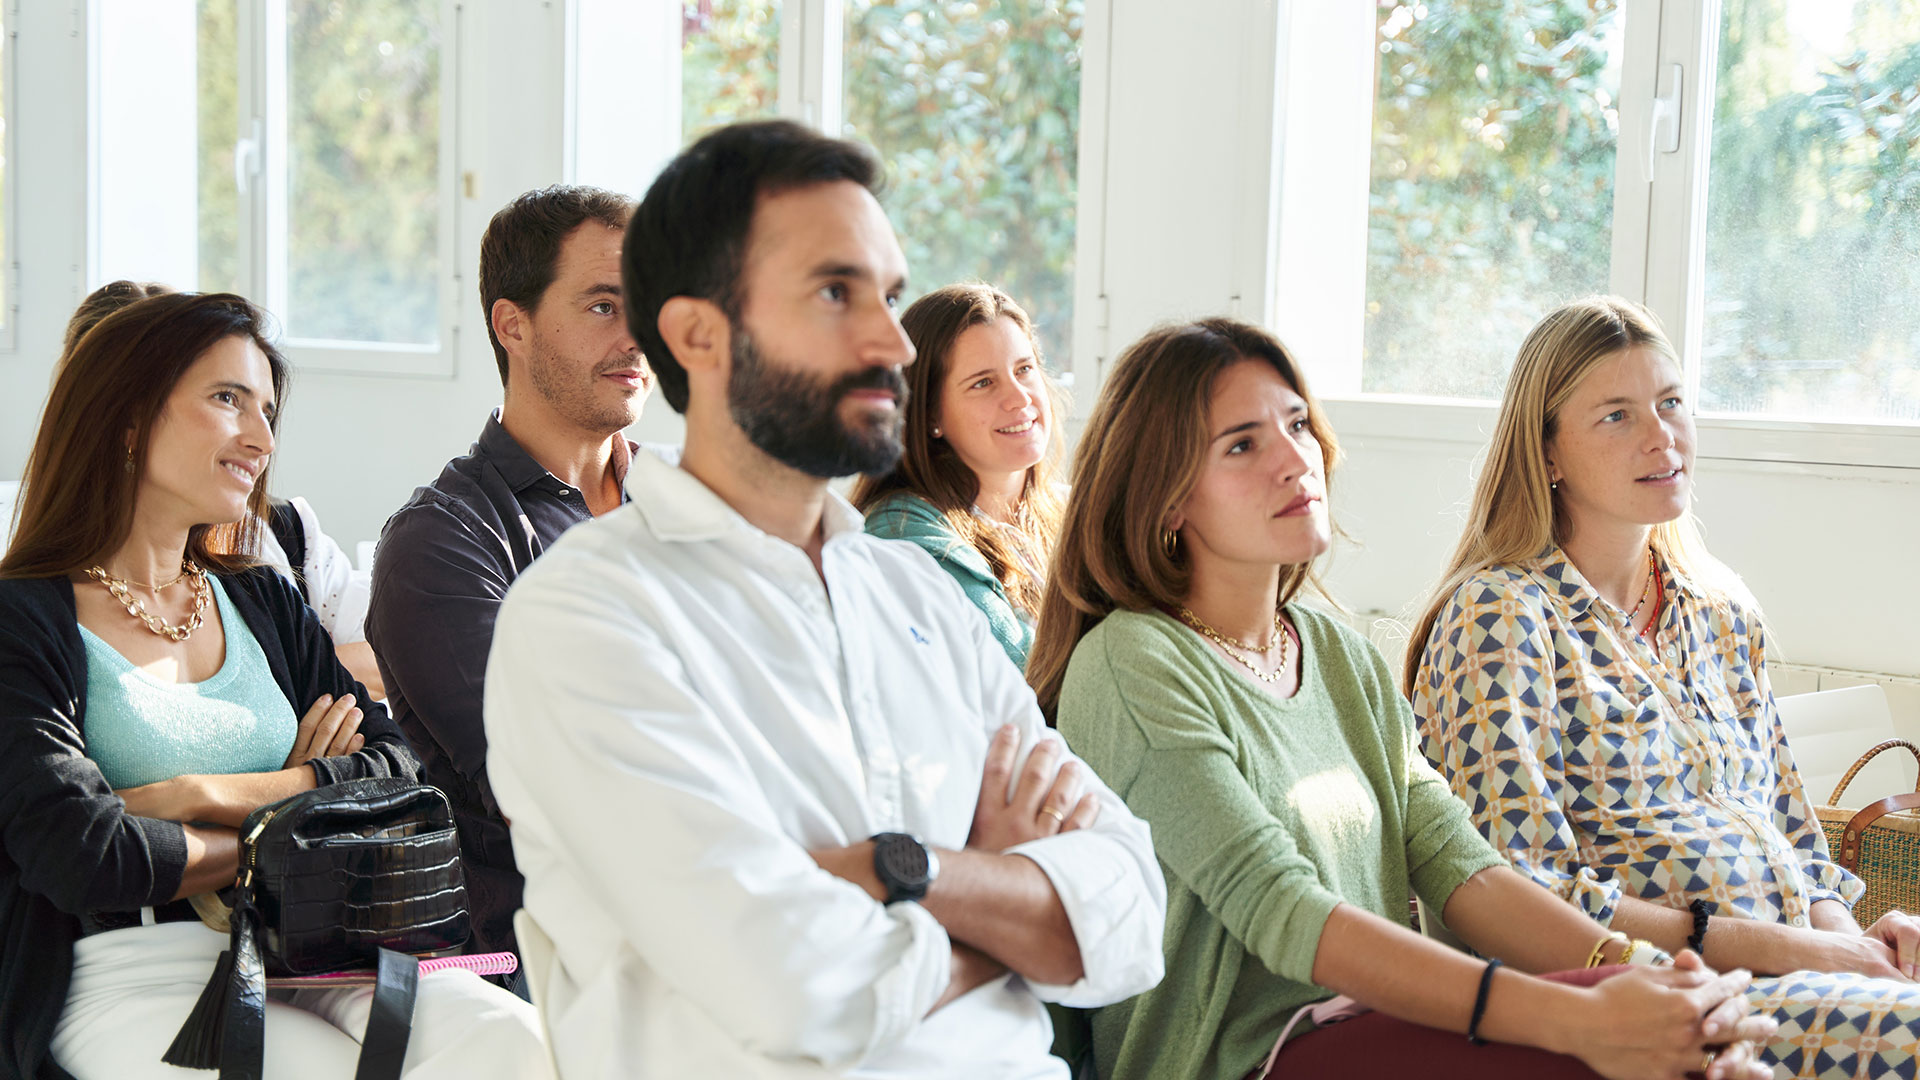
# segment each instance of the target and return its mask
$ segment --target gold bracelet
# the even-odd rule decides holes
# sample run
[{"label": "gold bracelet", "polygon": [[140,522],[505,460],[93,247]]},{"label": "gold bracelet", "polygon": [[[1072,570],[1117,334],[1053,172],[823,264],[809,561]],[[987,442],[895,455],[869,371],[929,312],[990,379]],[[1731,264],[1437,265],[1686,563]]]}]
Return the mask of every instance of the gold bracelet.
[{"label": "gold bracelet", "polygon": [[1588,970],[1600,965],[1604,948],[1609,942],[1616,941],[1626,942],[1628,939],[1624,933],[1617,931],[1613,931],[1596,943],[1591,952],[1584,966]]},{"label": "gold bracelet", "polygon": [[1626,965],[1632,963],[1632,958],[1636,951],[1643,942],[1639,939],[1634,939],[1629,941],[1625,949],[1619,958],[1616,963],[1622,965]]}]

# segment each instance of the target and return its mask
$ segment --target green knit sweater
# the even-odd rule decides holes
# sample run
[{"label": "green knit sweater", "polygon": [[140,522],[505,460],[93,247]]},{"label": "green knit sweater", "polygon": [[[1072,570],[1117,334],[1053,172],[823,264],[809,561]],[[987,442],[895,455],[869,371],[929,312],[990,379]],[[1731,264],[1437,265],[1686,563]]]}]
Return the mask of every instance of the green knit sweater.
[{"label": "green knit sweater", "polygon": [[1057,727],[1075,752],[1150,826],[1168,890],[1164,980],[1156,989],[1094,1013],[1091,1030],[1102,1080],[1240,1080],[1264,1059],[1285,1022],[1298,1007],[1332,995],[1310,981],[1320,933],[1339,902],[1405,924],[1410,889],[1438,904],[1475,872],[1504,863],[1417,749],[1411,716],[1382,657],[1367,641],[1323,613],[1294,604],[1287,611],[1301,637],[1301,687],[1291,699],[1278,699],[1214,652],[1198,635],[1164,614],[1118,612],[1101,621],[1075,648],[1062,688]]}]

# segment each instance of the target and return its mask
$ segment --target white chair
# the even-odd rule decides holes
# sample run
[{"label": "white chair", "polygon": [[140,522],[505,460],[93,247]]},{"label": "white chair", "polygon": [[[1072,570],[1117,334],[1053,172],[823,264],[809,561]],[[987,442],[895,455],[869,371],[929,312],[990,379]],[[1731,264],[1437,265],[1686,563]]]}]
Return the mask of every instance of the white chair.
[{"label": "white chair", "polygon": [[539,1016],[554,1076],[559,1076],[557,1057],[554,1052],[552,1031],[547,1021],[549,978],[556,959],[554,946],[551,940],[534,920],[526,909],[520,908],[513,915],[513,926],[531,1000]]},{"label": "white chair", "polygon": [[[1799,768],[1809,801],[1814,805],[1827,805],[1835,787],[1861,754],[1883,741],[1897,737],[1884,689],[1876,683],[1852,687],[1776,698],[1776,703],[1793,757]],[[1904,752],[1880,754],[1854,778],[1839,802],[1842,806],[1856,809],[1887,796],[1915,790],[1913,758]]]}]

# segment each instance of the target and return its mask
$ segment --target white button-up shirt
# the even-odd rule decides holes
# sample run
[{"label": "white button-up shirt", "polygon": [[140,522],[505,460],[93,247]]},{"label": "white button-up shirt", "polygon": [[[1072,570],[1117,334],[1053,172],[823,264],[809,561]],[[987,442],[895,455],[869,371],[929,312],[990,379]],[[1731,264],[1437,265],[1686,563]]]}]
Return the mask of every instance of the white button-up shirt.
[{"label": "white button-up shirt", "polygon": [[555,944],[545,1012],[564,1077],[1066,1077],[1041,1000],[1080,1006],[1111,1004],[1157,984],[1166,891],[1144,824],[1084,769],[1103,806],[1095,826],[1012,848],[1041,866],[1061,898],[1080,947],[1085,976],[1072,986],[1041,986],[1009,974],[926,1016],[949,984],[950,944],[943,927],[917,903],[879,904],[861,889],[820,869],[807,851],[853,844],[882,831],[910,832],[936,848],[966,846],[989,739],[1007,721],[1023,730],[1022,756],[1053,733],[1044,726],[1031,692],[956,584],[917,546],[867,536],[853,507],[829,495],[819,573],[803,550],[756,529],[693,476],[643,452],[628,475],[631,504],[570,531],[516,582],[501,610],[486,674],[487,765],[526,881],[525,906]]}]

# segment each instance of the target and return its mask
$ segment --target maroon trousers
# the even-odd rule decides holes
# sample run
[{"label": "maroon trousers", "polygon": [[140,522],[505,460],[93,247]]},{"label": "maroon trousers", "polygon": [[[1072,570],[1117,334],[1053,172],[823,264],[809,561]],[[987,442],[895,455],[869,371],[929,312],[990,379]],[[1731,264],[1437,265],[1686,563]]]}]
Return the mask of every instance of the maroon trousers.
[{"label": "maroon trousers", "polygon": [[[1598,1075],[1576,1058],[1539,1049],[1496,1043],[1474,1046],[1464,1036],[1370,1012],[1289,1040],[1265,1076],[1250,1076],[1248,1080],[1383,1080],[1416,1077],[1420,1080],[1598,1080]],[[1540,976],[1560,982],[1588,987],[1626,969],[1616,965]]]}]

